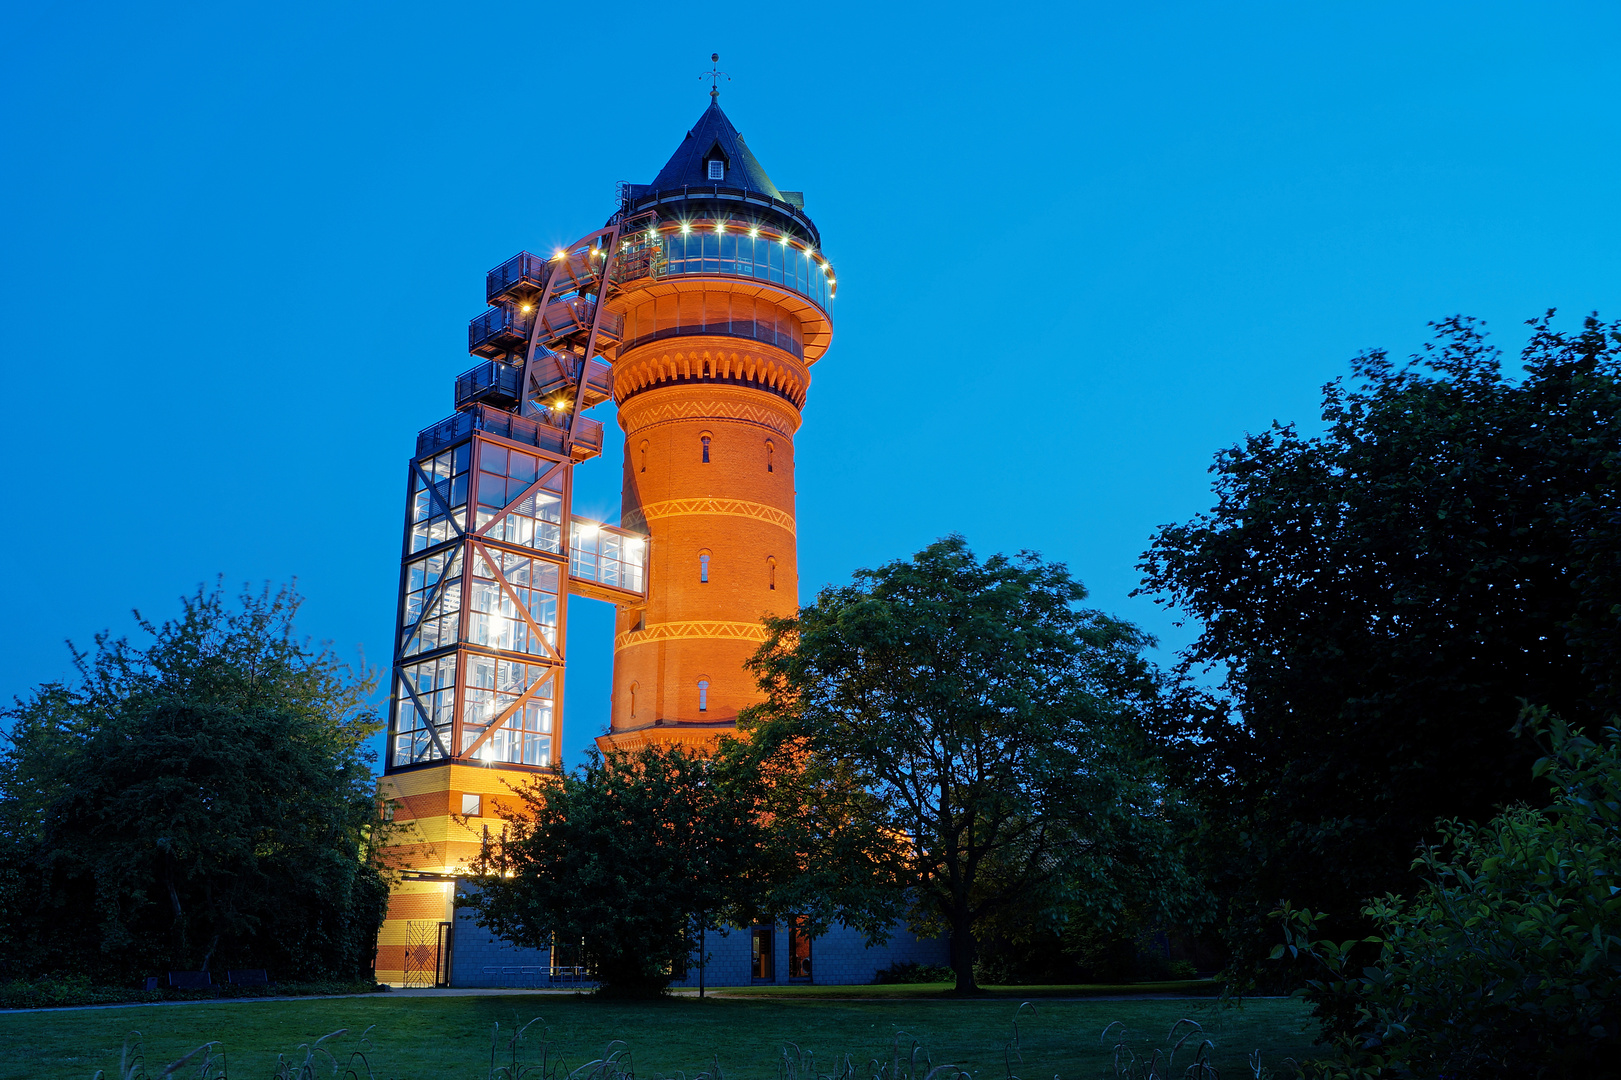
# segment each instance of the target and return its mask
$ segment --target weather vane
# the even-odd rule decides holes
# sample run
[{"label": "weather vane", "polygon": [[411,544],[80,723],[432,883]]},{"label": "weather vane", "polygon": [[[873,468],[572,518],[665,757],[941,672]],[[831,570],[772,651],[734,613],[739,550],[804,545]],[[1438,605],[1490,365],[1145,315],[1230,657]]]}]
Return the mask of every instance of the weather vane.
[{"label": "weather vane", "polygon": [[712,83],[711,94],[712,100],[718,100],[718,80],[723,77],[730,81],[730,75],[718,69],[718,53],[712,53],[711,59],[714,66],[711,71],[699,75],[700,80],[704,78],[710,78]]}]

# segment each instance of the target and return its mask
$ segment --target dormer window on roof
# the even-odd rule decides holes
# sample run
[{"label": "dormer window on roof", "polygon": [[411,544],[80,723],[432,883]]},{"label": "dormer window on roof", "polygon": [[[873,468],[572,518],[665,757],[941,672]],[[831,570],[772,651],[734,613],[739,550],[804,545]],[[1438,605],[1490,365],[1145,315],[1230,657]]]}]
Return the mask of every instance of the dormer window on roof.
[{"label": "dormer window on roof", "polygon": [[710,159],[707,164],[707,178],[711,180],[722,180],[725,176],[725,162],[720,159]]}]

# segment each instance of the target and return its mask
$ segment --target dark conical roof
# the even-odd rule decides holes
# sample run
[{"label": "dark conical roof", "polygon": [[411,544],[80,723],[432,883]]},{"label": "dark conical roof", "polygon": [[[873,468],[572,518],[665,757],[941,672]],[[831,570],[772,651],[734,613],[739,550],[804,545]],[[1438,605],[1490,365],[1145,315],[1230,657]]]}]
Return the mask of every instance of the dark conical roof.
[{"label": "dark conical roof", "polygon": [[718,156],[726,162],[724,185],[782,200],[783,196],[745,144],[742,137],[718,105],[718,100],[713,100],[650,186],[652,191],[661,192],[682,188],[713,185],[718,182],[708,176],[707,163]]}]

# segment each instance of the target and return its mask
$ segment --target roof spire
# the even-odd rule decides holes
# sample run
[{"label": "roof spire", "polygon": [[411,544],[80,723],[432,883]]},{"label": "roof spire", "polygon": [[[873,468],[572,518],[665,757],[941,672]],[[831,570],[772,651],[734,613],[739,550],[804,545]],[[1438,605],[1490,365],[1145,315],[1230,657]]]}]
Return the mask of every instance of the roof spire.
[{"label": "roof spire", "polygon": [[718,53],[712,53],[711,59],[713,67],[711,71],[699,75],[700,80],[707,77],[711,79],[712,87],[710,93],[713,102],[718,102],[718,80],[724,76],[730,82],[730,76],[718,69]]}]

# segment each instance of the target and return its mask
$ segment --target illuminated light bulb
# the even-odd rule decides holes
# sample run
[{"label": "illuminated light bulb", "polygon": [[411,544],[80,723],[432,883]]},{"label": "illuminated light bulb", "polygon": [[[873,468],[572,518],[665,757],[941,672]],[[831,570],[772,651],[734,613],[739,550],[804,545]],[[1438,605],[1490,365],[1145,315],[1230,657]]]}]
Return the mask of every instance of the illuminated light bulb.
[{"label": "illuminated light bulb", "polygon": [[553,257],[555,259],[563,259],[566,255],[566,251],[560,247],[556,251]]},{"label": "illuminated light bulb", "polygon": [[526,303],[521,305],[520,310],[521,312],[526,314],[530,312],[532,309],[531,305]]},{"label": "illuminated light bulb", "polygon": [[715,231],[719,234],[723,234],[725,230],[725,221],[716,221]]},{"label": "illuminated light bulb", "polygon": [[750,237],[757,239],[759,235],[759,228],[750,228]]},{"label": "illuminated light bulb", "polygon": [[681,226],[681,231],[683,235],[690,234],[691,230],[690,223],[683,222]]},{"label": "illuminated light bulb", "polygon": [[780,242],[782,246],[787,247],[790,242],[790,238],[785,235],[781,237]]},{"label": "illuminated light bulb", "polygon": [[566,411],[569,403],[568,403],[567,399],[558,399],[558,401],[554,403],[553,408],[562,411]]}]

